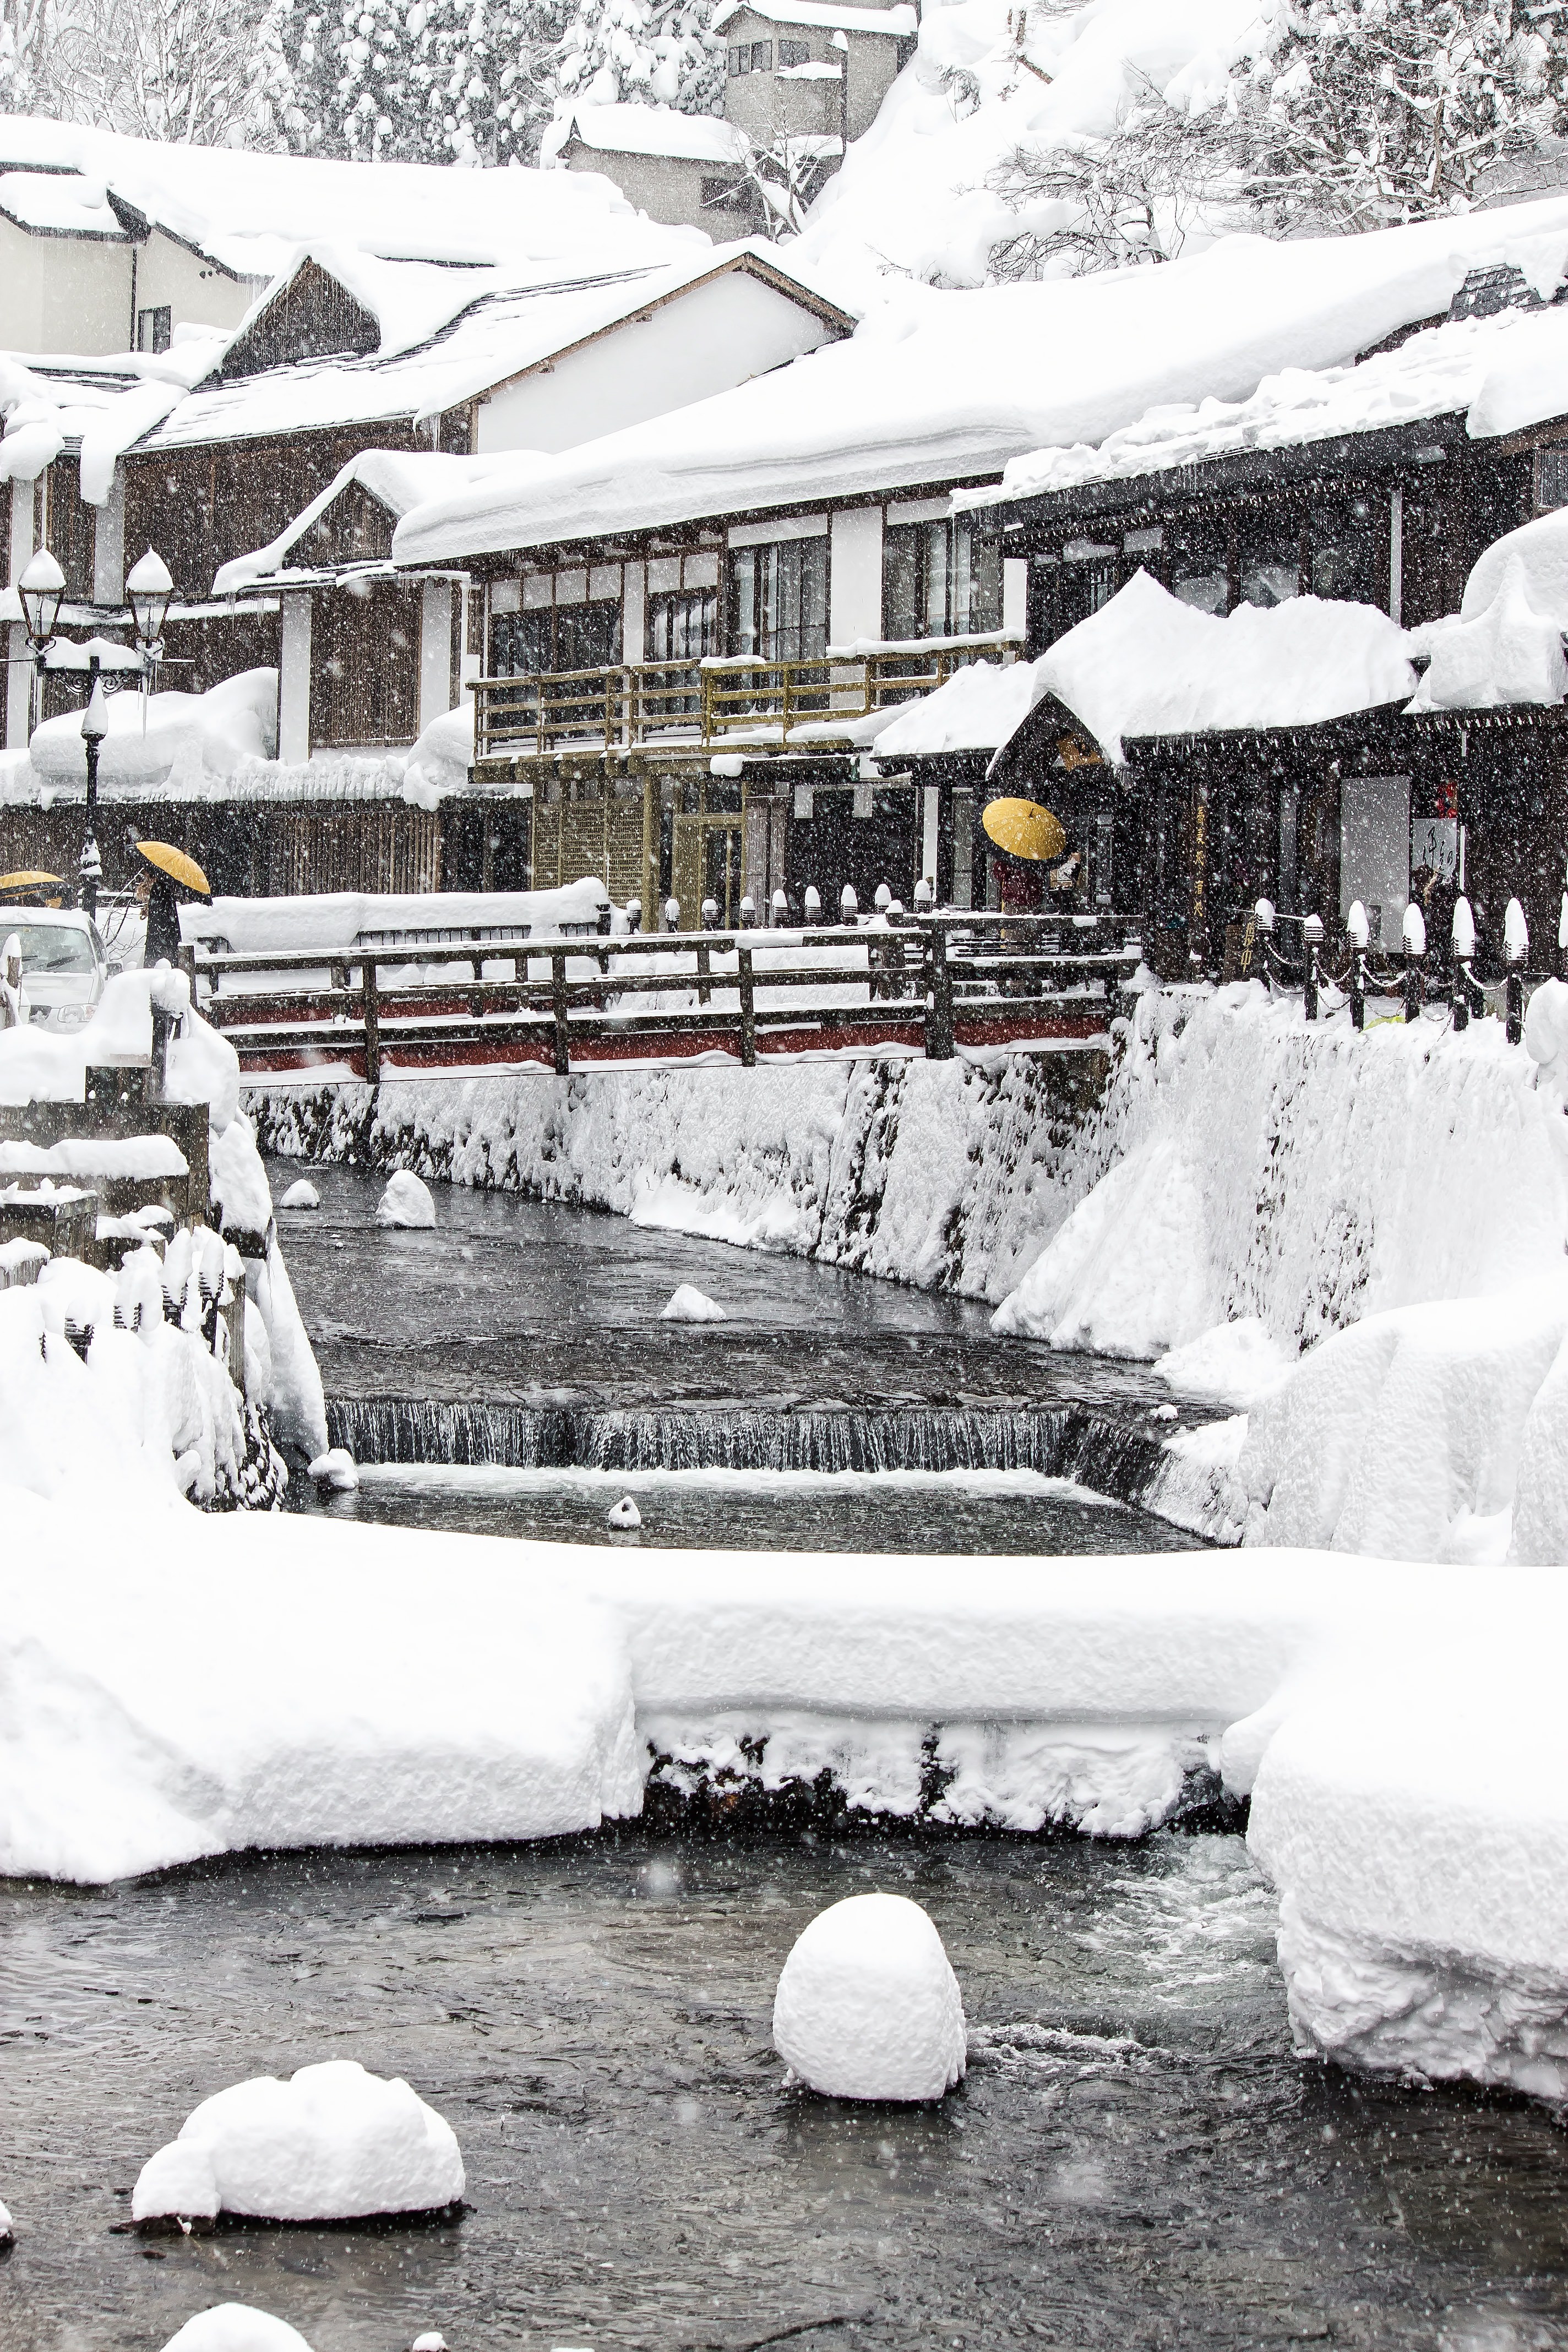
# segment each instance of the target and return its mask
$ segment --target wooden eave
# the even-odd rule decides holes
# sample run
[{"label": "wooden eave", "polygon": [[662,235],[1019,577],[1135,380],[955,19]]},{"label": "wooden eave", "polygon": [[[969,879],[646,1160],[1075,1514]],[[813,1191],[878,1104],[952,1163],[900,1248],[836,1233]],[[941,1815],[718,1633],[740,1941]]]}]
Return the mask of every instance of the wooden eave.
[{"label": "wooden eave", "polygon": [[1127,523],[1159,519],[1175,507],[1221,495],[1266,497],[1294,488],[1304,491],[1328,479],[1342,488],[1384,487],[1390,478],[1440,462],[1417,453],[1439,447],[1445,462],[1475,446],[1466,435],[1462,410],[1399,425],[1280,446],[1231,452],[1131,477],[1107,477],[1047,492],[970,509],[982,528],[1026,541],[1092,517],[1117,518]]}]

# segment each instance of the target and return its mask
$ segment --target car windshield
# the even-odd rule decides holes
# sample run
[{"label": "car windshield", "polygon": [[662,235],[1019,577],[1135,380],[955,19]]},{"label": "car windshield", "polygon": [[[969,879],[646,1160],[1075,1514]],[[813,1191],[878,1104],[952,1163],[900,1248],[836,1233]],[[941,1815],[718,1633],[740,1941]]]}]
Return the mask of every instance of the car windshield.
[{"label": "car windshield", "polygon": [[71,925],[16,924],[7,928],[0,915],[0,929],[5,940],[15,935],[20,942],[24,971],[37,973],[91,973],[95,961],[91,939],[86,929]]}]

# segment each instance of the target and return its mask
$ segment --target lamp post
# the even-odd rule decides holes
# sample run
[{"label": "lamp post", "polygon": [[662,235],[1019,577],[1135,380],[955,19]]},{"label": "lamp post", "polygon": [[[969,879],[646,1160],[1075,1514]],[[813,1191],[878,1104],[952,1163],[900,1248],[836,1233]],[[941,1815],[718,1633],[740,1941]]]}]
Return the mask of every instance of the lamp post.
[{"label": "lamp post", "polygon": [[95,919],[98,895],[102,871],[96,836],[98,771],[100,744],[108,730],[108,717],[96,656],[89,663],[92,688],[80,721],[86,759],[87,787],[86,827],[79,865],[79,904],[91,920]]},{"label": "lamp post", "polygon": [[39,699],[47,651],[53,640],[66,585],[63,571],[47,548],[40,548],[32,555],[16,583],[23,609],[25,625],[34,657],[29,736],[40,719]]}]

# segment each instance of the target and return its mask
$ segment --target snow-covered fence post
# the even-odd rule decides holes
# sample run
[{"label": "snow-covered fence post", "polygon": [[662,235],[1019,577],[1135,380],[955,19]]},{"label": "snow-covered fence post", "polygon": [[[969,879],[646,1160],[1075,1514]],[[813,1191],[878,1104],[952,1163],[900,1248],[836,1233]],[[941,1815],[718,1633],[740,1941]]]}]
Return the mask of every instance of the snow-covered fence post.
[{"label": "snow-covered fence post", "polygon": [[570,1074],[568,1005],[566,976],[566,952],[562,947],[551,951],[552,1003],[554,1029],[554,1068],[556,1076],[564,1076]]},{"label": "snow-covered fence post", "polygon": [[925,1052],[927,1059],[947,1059],[954,1057],[952,974],[947,956],[947,933],[942,924],[932,922],[928,931],[929,981],[926,1002]]},{"label": "snow-covered fence post", "polygon": [[1350,981],[1352,1027],[1358,1032],[1364,1030],[1367,974],[1366,958],[1370,936],[1368,919],[1360,899],[1352,901],[1346,917],[1346,929],[1352,950]]},{"label": "snow-covered fence post", "polygon": [[[711,1001],[711,953],[710,944],[705,937],[698,941],[695,951],[698,978],[697,994],[700,1004],[708,1005]],[[708,902],[704,902],[702,920],[705,932],[710,927],[708,916]]]},{"label": "snow-covered fence post", "polygon": [[858,922],[858,897],[852,886],[846,884],[841,890],[839,908],[839,922],[844,927],[853,927]]},{"label": "snow-covered fence post", "polygon": [[177,1015],[155,1003],[152,1007],[152,1049],[146,1085],[146,1101],[155,1104],[163,1103],[166,1094],[169,1047]]},{"label": "snow-covered fence post", "polygon": [[380,1081],[379,999],[378,971],[374,956],[367,956],[362,964],[362,1007],[365,1079],[373,1089],[378,1088]]},{"label": "snow-covered fence post", "polygon": [[640,898],[635,897],[627,900],[626,911],[627,919],[628,936],[637,936],[642,931],[643,909]]},{"label": "snow-covered fence post", "polygon": [[1505,1034],[1508,1044],[1516,1045],[1521,1041],[1523,1031],[1523,970],[1528,953],[1529,941],[1528,926],[1521,902],[1515,898],[1510,899],[1505,915],[1504,934],[1505,960],[1507,964]]},{"label": "snow-covered fence post", "polygon": [[1319,958],[1324,936],[1323,922],[1318,915],[1312,914],[1305,918],[1302,928],[1305,962],[1304,987],[1304,1012],[1307,1022],[1316,1022],[1319,1017],[1320,978]]},{"label": "snow-covered fence post", "polygon": [[1450,999],[1452,1024],[1455,1032],[1461,1032],[1468,1027],[1473,982],[1471,969],[1477,944],[1473,915],[1468,898],[1462,895],[1455,900],[1451,929],[1453,961]]},{"label": "snow-covered fence post", "polygon": [[1402,926],[1405,963],[1404,993],[1405,1019],[1407,1024],[1418,1019],[1424,997],[1424,961],[1426,946],[1425,919],[1420,907],[1414,900],[1405,907]]},{"label": "snow-covered fence post", "polygon": [[666,932],[672,934],[679,929],[680,908],[679,900],[672,896],[665,902],[664,912],[664,928]]},{"label": "snow-covered fence post", "polygon": [[752,950],[750,946],[743,945],[737,948],[742,1065],[748,1069],[755,1066],[755,1022]]},{"label": "snow-covered fence post", "polygon": [[772,928],[783,928],[787,921],[788,910],[787,895],[783,887],[779,887],[773,891],[771,903],[770,922]]},{"label": "snow-covered fence post", "polygon": [[757,919],[755,902],[749,893],[740,900],[740,924],[743,930],[757,928]]},{"label": "snow-covered fence post", "polygon": [[1277,922],[1276,908],[1268,898],[1260,898],[1256,903],[1253,912],[1253,933],[1258,943],[1258,961],[1265,984],[1272,991],[1271,958]]},{"label": "snow-covered fence post", "polygon": [[715,899],[709,896],[702,898],[700,909],[701,925],[704,931],[712,931],[718,929],[719,908]]}]

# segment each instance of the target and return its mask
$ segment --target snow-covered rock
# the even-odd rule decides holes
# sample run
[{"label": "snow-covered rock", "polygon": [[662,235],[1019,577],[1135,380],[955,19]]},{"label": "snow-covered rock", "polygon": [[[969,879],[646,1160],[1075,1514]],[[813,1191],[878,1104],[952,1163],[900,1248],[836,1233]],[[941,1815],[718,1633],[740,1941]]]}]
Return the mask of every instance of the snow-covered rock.
[{"label": "snow-covered rock", "polygon": [[1227,1405],[1247,1405],[1278,1389],[1290,1374],[1294,1360],[1255,1315],[1222,1323],[1158,1359],[1153,1370],[1181,1395]]},{"label": "snow-covered rock", "polygon": [[349,1449],[341,1446],[331,1448],[310,1461],[308,1474],[315,1483],[335,1492],[351,1492],[357,1489],[360,1483],[358,1468]]},{"label": "snow-covered rock", "polygon": [[263,2076],[232,2086],[202,2102],[177,2136],[145,2164],[132,2192],[132,2218],[138,2221],[230,2213],[286,2221],[330,2221],[447,2208],[461,2200],[466,2184],[462,2158],[452,2128],[402,2080],[377,2077],[353,2060],[333,2060],[300,2068],[289,2080]]},{"label": "snow-covered rock", "polygon": [[278,1203],[280,1208],[292,1211],[312,1211],[321,1208],[321,1196],[319,1189],[310,1179],[300,1178],[289,1185],[281,1196]]},{"label": "snow-covered rock", "polygon": [[966,2064],[965,2024],[960,1990],[936,1927],[921,1906],[903,1896],[877,1893],[846,1898],[817,1916],[796,1939],[779,1979],[773,2011],[773,2045],[798,2080],[822,2095],[851,2100],[937,2101],[963,2077]]},{"label": "snow-covered rock", "polygon": [[680,1284],[660,1311],[660,1318],[689,1323],[714,1322],[727,1319],[727,1310],[691,1284]]},{"label": "snow-covered rock", "polygon": [[428,1230],[436,1225],[435,1202],[429,1189],[420,1178],[405,1169],[393,1172],[376,1208],[376,1222],[383,1226]]},{"label": "snow-covered rock", "polygon": [[254,2307],[233,2303],[214,2306],[188,2320],[165,2345],[163,2352],[311,2352],[306,2339],[288,2323]]},{"label": "snow-covered rock", "polygon": [[634,1530],[641,1527],[641,1513],[635,1500],[627,1495],[612,1506],[607,1515],[607,1523],[611,1528],[618,1530]]},{"label": "snow-covered rock", "polygon": [[14,2242],[15,2235],[14,2224],[9,2211],[3,2202],[0,2202],[0,2249],[6,2249]]}]

